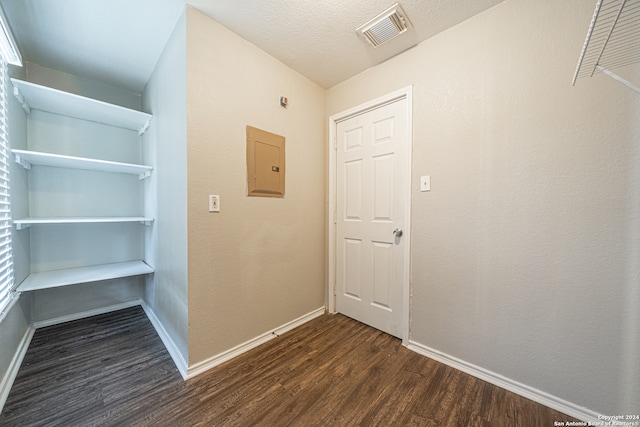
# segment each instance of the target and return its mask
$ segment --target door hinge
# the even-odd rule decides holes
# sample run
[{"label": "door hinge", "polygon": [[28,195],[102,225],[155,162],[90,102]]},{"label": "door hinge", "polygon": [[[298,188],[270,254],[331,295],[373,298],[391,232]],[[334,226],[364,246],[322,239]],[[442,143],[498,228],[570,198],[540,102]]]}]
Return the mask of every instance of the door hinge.
[{"label": "door hinge", "polygon": [[333,149],[337,151],[337,138],[334,137],[333,140]]}]

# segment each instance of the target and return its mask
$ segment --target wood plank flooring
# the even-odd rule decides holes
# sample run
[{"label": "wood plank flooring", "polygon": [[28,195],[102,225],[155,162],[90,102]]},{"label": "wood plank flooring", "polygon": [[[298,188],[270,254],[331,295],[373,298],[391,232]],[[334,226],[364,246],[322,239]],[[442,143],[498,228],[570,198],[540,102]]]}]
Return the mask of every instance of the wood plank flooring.
[{"label": "wood plank flooring", "polygon": [[555,421],[576,420],[406,349],[397,339],[341,315],[322,316],[259,347],[186,382],[182,379],[140,306],[37,330],[0,418],[0,426],[389,426],[553,426]]}]

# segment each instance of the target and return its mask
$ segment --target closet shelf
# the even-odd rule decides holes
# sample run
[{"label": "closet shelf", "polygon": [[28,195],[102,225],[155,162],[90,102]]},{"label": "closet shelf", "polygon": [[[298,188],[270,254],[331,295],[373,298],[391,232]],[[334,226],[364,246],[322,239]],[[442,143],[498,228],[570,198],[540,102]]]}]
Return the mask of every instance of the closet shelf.
[{"label": "closet shelf", "polygon": [[17,79],[11,78],[14,89],[14,94],[28,115],[31,109],[39,110],[127,129],[138,131],[141,136],[149,127],[152,115],[142,112],[66,92]]},{"label": "closet shelf", "polygon": [[141,260],[106,264],[86,267],[48,271],[48,272],[31,273],[16,289],[15,291],[22,292],[59,287],[76,284],[93,282],[126,277],[149,274],[154,272],[154,269]]},{"label": "closet shelf", "polygon": [[598,0],[585,40],[572,81],[574,86],[578,78],[590,77],[599,72],[609,76],[640,94],[640,87],[623,78],[611,70],[640,62],[640,32],[638,28],[640,24],[640,0]]},{"label": "closet shelf", "polygon": [[85,158],[47,153],[13,149],[12,152],[15,157],[15,161],[26,169],[31,169],[31,165],[36,165],[97,171],[138,175],[141,180],[149,176],[154,167],[149,166]]},{"label": "closet shelf", "polygon": [[35,224],[78,224],[101,223],[116,223],[139,222],[149,226],[154,220],[154,218],[142,217],[55,217],[51,218],[25,218],[13,221],[17,230],[21,230]]}]

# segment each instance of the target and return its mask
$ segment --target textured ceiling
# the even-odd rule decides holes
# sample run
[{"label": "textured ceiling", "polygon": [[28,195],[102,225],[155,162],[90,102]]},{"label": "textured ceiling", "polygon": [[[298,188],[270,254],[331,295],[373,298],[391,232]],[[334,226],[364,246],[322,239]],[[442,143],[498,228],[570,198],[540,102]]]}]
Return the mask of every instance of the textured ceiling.
[{"label": "textured ceiling", "polygon": [[[371,47],[356,35],[355,29],[393,4],[393,0],[187,0],[188,3],[323,87],[328,88],[378,63],[503,1],[499,0],[404,0],[400,1],[414,27],[413,31],[406,33],[378,48]],[[0,0],[25,60],[107,84],[137,92],[142,91],[173,28],[184,7],[185,0]]]},{"label": "textured ceiling", "polygon": [[[503,1],[499,0],[283,0],[188,0],[187,2],[231,30],[262,49],[323,87],[328,88],[429,38]],[[377,48],[371,47],[356,34],[355,29],[396,3],[400,3],[414,27],[413,31],[408,32]]]}]

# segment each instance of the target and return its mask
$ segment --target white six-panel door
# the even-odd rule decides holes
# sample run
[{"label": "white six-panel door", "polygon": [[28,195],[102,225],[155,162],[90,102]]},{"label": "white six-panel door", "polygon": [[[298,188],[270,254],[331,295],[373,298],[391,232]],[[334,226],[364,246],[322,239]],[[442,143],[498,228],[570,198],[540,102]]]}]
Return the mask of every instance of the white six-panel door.
[{"label": "white six-panel door", "polygon": [[402,98],[390,103],[337,122],[336,127],[336,258],[335,262],[336,280],[336,311],[398,337],[402,337],[403,321],[407,315],[404,302],[408,272],[406,268],[409,255],[408,239],[406,234],[410,191],[410,160],[409,156],[410,132],[407,117],[407,98]]}]

